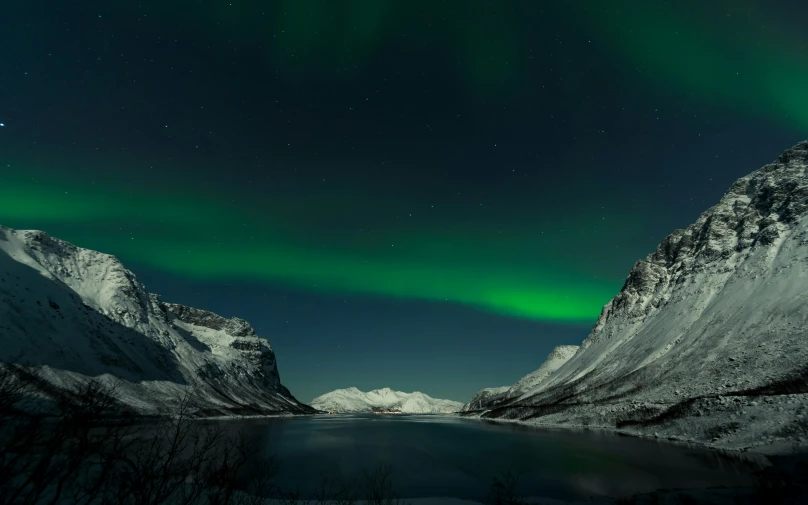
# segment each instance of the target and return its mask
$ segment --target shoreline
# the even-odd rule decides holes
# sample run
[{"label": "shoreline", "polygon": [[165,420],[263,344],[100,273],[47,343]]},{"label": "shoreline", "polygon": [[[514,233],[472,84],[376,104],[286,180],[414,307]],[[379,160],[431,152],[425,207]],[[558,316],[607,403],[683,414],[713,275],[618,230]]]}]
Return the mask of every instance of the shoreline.
[{"label": "shoreline", "polygon": [[496,418],[485,418],[478,416],[468,416],[458,415],[458,417],[496,424],[510,424],[538,430],[589,431],[602,432],[622,436],[656,440],[671,444],[695,446],[735,457],[741,458],[745,455],[764,461],[766,465],[773,465],[771,458],[776,457],[786,457],[800,454],[800,449],[808,450],[808,446],[795,449],[794,445],[783,442],[767,445],[744,447],[724,447],[695,439],[690,439],[679,436],[669,437],[642,433],[608,426],[590,425],[586,426],[582,425],[539,423],[533,423],[520,420]]},{"label": "shoreline", "polygon": [[[786,456],[808,452],[808,393],[789,393],[766,395],[723,395],[701,398],[673,416],[664,417],[662,413],[668,412],[683,402],[673,403],[624,402],[593,404],[568,404],[564,409],[548,412],[528,410],[523,413],[518,411],[481,409],[471,412],[457,413],[464,417],[503,423],[514,423],[530,427],[555,429],[602,430],[617,434],[697,445],[708,449],[732,453],[751,453],[766,456]],[[533,414],[537,417],[525,419],[509,419],[501,417],[484,417],[488,415],[506,415],[510,412],[512,416]]]},{"label": "shoreline", "polygon": [[[753,459],[761,460],[771,466],[771,457],[788,457],[808,450],[808,445],[801,445],[793,441],[778,441],[773,443],[751,446],[729,447],[679,435],[666,436],[618,428],[606,425],[582,425],[551,423],[536,423],[515,419],[491,418],[484,418],[479,415],[469,415],[464,412],[442,414],[416,414],[443,417],[453,416],[461,419],[465,419],[496,424],[509,424],[537,430],[550,430],[602,432],[614,435],[634,437],[660,441],[673,444],[695,446],[737,457],[749,456]],[[292,413],[276,414],[222,415],[195,417],[192,420],[217,421],[286,418],[302,418],[326,416],[351,416],[359,414],[382,414],[374,412],[328,413],[316,413],[298,414]]]}]

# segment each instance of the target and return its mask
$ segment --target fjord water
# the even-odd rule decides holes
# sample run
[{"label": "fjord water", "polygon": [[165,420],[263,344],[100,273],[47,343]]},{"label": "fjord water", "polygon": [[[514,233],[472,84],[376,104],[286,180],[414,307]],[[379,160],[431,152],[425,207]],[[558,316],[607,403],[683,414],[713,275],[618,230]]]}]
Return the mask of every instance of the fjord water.
[{"label": "fjord water", "polygon": [[751,473],[761,466],[759,461],[727,455],[702,448],[591,431],[545,430],[510,424],[497,424],[450,416],[400,415],[323,415],[319,416],[225,421],[228,431],[243,429],[247,435],[256,437],[263,456],[275,456],[279,464],[278,483],[286,490],[298,489],[305,495],[314,489],[322,474],[343,483],[361,477],[363,469],[371,470],[379,464],[390,464],[394,490],[400,498],[449,497],[484,501],[493,479],[507,471],[521,475],[517,491],[523,495],[573,499],[594,496],[615,496],[666,488],[692,488],[751,484]]}]

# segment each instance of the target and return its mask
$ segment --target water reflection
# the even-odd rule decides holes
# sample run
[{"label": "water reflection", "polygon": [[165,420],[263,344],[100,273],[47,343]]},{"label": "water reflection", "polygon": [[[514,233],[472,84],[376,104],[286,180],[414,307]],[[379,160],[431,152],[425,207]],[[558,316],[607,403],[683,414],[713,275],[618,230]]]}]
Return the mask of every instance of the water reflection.
[{"label": "water reflection", "polygon": [[593,431],[539,430],[519,425],[487,423],[450,416],[329,416],[221,421],[229,430],[244,429],[247,434],[256,437],[265,456],[275,455],[280,464],[279,482],[287,489],[298,489],[305,494],[312,491],[321,474],[346,482],[361,476],[362,470],[388,463],[392,468],[396,492],[403,498],[445,496],[482,501],[487,495],[492,478],[508,471],[520,474],[519,492],[523,495],[563,498],[583,498],[600,495],[617,496],[663,488],[690,488],[749,484],[751,472],[760,467],[760,462],[741,459],[701,448]]}]

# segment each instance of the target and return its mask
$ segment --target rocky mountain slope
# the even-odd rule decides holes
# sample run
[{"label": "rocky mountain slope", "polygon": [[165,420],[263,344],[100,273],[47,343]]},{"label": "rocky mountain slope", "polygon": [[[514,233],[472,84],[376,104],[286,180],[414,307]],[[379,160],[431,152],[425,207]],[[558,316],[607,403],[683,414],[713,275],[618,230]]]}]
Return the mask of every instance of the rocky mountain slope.
[{"label": "rocky mountain slope", "polygon": [[345,389],[339,389],[315,398],[310,405],[316,409],[329,412],[342,413],[395,412],[421,414],[432,414],[451,413],[459,411],[464,404],[449,400],[435,399],[425,394],[419,392],[407,393],[395,391],[387,388],[363,392],[354,387]]},{"label": "rocky mountain slope", "polygon": [[89,377],[118,382],[117,389],[123,400],[143,413],[157,413],[190,389],[202,413],[217,414],[238,413],[310,413],[313,409],[296,401],[280,382],[274,352],[266,340],[258,337],[247,322],[237,318],[228,319],[206,311],[162,302],[157,295],[152,294],[113,256],[77,247],[38,231],[18,231],[0,226],[0,360],[42,367],[42,376],[54,385],[69,386]]},{"label": "rocky mountain slope", "polygon": [[783,153],[776,161],[736,181],[719,203],[702,214],[694,224],[667,237],[654,252],[634,265],[620,293],[605,306],[592,331],[575,354],[546,379],[532,385],[524,394],[506,398],[478,415],[550,425],[608,427],[633,433],[694,440],[732,449],[805,441],[808,436],[808,199],[808,142],[803,142]]}]

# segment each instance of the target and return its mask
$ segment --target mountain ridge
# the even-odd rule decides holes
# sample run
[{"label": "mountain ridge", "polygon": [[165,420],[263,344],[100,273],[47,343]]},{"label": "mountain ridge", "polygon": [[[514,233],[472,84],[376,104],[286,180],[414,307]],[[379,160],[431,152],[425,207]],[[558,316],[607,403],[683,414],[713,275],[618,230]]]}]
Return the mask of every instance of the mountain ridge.
[{"label": "mountain ridge", "polygon": [[142,413],[157,413],[167,408],[174,399],[190,391],[202,414],[311,413],[313,409],[298,402],[280,382],[274,352],[267,340],[260,338],[246,321],[238,318],[226,318],[204,310],[162,302],[159,296],[149,292],[115,256],[79,247],[36,230],[15,230],[0,225],[0,359],[39,367],[44,378],[55,385],[70,387],[92,376],[117,385],[122,401]]},{"label": "mountain ridge", "polygon": [[735,181],[718,203],[705,211],[687,228],[674,231],[650,254],[634,264],[620,292],[605,305],[595,325],[574,355],[525,396],[503,399],[475,413],[484,418],[517,420],[542,425],[605,427],[634,433],[692,440],[727,448],[744,448],[790,442],[808,427],[808,348],[805,344],[808,309],[808,140],[785,151],[775,161]]},{"label": "mountain ridge", "polygon": [[319,396],[310,402],[311,406],[322,411],[340,413],[361,413],[386,411],[393,412],[431,414],[456,412],[462,407],[463,403],[450,400],[436,399],[418,391],[410,393],[395,391],[389,388],[384,388],[363,392],[356,387],[342,388]]}]

